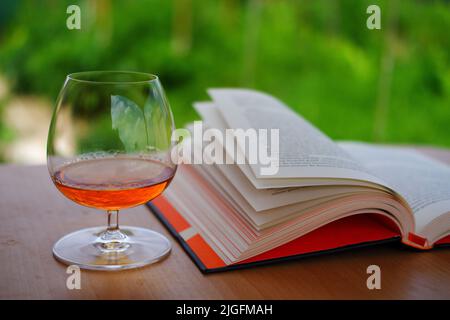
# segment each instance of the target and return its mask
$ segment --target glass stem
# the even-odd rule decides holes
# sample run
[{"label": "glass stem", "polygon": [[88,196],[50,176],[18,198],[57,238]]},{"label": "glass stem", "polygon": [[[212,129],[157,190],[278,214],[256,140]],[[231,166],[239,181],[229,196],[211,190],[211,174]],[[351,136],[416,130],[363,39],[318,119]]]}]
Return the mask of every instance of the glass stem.
[{"label": "glass stem", "polygon": [[119,230],[119,210],[107,210],[107,231],[114,231]]},{"label": "glass stem", "polygon": [[107,227],[105,231],[100,235],[100,246],[103,251],[113,252],[114,251],[119,251],[128,248],[129,244],[127,242],[127,235],[121,232],[119,226],[119,210],[107,210]]}]

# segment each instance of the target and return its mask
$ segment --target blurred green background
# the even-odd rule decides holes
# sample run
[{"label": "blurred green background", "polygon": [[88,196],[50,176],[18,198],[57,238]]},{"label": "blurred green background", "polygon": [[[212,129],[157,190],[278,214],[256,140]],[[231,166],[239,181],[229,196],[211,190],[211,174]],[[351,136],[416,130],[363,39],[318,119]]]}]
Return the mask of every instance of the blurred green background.
[{"label": "blurred green background", "polygon": [[[295,1],[224,0],[212,1],[200,0],[122,1],[105,0],[89,1],[0,1],[0,161],[35,163],[45,161],[45,143],[50,111],[67,73],[89,70],[132,70],[158,74],[166,90],[178,127],[198,118],[191,106],[192,101],[208,99],[205,89],[209,87],[249,87],[268,92],[282,100],[334,139],[351,139],[367,141],[450,146],[450,5],[448,1],[309,0]],[[72,3],[81,7],[81,30],[68,30],[66,26],[66,9]],[[381,6],[381,30],[368,30],[366,9],[371,3]]]}]

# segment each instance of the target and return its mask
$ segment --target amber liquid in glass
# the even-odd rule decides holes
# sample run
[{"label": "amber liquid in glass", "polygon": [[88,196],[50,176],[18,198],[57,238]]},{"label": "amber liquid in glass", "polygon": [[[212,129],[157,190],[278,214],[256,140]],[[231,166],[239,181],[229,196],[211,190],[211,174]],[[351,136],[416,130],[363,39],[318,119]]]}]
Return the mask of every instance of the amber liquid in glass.
[{"label": "amber liquid in glass", "polygon": [[151,200],[161,194],[171,181],[175,173],[175,169],[159,161],[140,158],[118,157],[111,157],[80,161],[68,164],[56,171],[52,178],[57,188],[68,198],[82,205],[107,210],[118,210],[139,205]]}]

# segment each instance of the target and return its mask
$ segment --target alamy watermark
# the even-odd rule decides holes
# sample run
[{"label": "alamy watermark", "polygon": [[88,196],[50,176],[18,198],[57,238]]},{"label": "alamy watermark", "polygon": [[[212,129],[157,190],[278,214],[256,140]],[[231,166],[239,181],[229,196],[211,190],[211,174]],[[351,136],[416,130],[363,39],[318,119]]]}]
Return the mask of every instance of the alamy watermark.
[{"label": "alamy watermark", "polygon": [[381,288],[381,268],[377,265],[369,265],[366,271],[370,276],[367,278],[366,285],[369,290],[373,290],[375,289],[380,290]]},{"label": "alamy watermark", "polygon": [[81,28],[81,10],[79,6],[77,5],[69,5],[66,10],[66,13],[70,15],[68,17],[66,20],[66,27],[70,30],[75,30],[73,29],[80,30]]},{"label": "alamy watermark", "polygon": [[66,270],[66,274],[71,274],[67,277],[66,284],[67,289],[72,290],[80,290],[81,288],[81,274],[80,267],[76,265],[69,265]]},{"label": "alamy watermark", "polygon": [[369,5],[366,10],[366,13],[371,15],[367,18],[366,25],[369,30],[373,30],[375,29],[380,30],[381,28],[381,10],[379,6],[377,5]]},{"label": "alamy watermark", "polygon": [[229,129],[221,130],[214,128],[205,129],[203,125],[202,121],[195,121],[192,130],[181,128],[174,131],[171,138],[173,142],[178,143],[178,146],[172,150],[171,157],[172,162],[178,164],[242,164],[259,165],[260,174],[266,176],[275,175],[279,170],[279,129]]}]

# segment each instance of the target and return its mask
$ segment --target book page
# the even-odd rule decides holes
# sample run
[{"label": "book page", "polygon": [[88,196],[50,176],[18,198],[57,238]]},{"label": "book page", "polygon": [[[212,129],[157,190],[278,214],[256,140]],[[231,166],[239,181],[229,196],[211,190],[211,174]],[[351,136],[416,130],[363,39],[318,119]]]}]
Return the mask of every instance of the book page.
[{"label": "book page", "polygon": [[[325,135],[307,121],[290,109],[280,101],[268,95],[251,90],[237,89],[210,89],[208,91],[228,128],[239,129],[279,129],[279,170],[275,175],[267,176],[260,173],[261,166],[257,164],[250,164],[253,174],[259,179],[319,178],[333,178],[352,179],[368,181],[382,185],[383,181],[372,175],[368,170]],[[241,144],[237,146],[245,153],[247,146]]]},{"label": "book page", "polygon": [[[240,186],[241,179],[235,179],[231,171],[240,170],[256,189],[285,188],[299,187],[320,186],[324,186],[328,185],[333,186],[354,186],[377,187],[372,184],[374,183],[353,180],[349,179],[330,178],[304,177],[300,179],[296,178],[284,178],[258,179],[253,173],[249,165],[245,164],[227,165],[229,164],[215,164],[222,171],[225,176],[232,180],[233,184],[242,192],[245,191]],[[224,135],[227,125],[215,104],[211,102],[194,102],[194,108],[201,117],[208,128],[214,128],[220,130]],[[224,149],[223,153],[226,154],[228,150]],[[192,126],[187,127],[192,131]],[[380,185],[379,189],[383,189]]]},{"label": "book page", "polygon": [[206,166],[194,165],[188,167],[197,173],[213,187],[211,189],[215,191],[232,206],[235,210],[248,219],[251,224],[258,230],[261,230],[297,216],[320,205],[339,198],[355,194],[357,190],[344,187],[336,192],[330,193],[327,196],[327,191],[321,194],[317,194],[316,197],[304,201],[276,207],[262,211],[256,211],[248,202],[247,196],[238,192],[230,182],[226,178],[214,176],[212,173],[213,166]]},{"label": "book page", "polygon": [[215,185],[219,186],[230,192],[226,185],[231,184],[246,200],[254,210],[259,212],[292,204],[304,202],[324,197],[373,190],[366,187],[354,186],[346,186],[328,185],[288,188],[281,188],[259,189],[254,188],[241,172],[235,166],[229,165],[201,165],[202,168],[212,176],[216,178]]},{"label": "book page", "polygon": [[[450,167],[438,161],[432,159],[412,149],[400,149],[392,147],[373,146],[360,143],[344,142],[338,144],[354,157],[358,159],[376,175],[390,184],[394,190],[404,197],[410,206],[414,214],[416,223],[416,233],[420,235],[429,236],[423,233],[427,225],[444,214],[450,212]],[[439,226],[447,230],[450,230],[450,218],[446,224]]]},{"label": "book page", "polygon": [[[200,164],[192,166],[206,172],[210,175],[215,178],[214,185],[224,188],[227,192],[231,192],[228,185],[232,185],[235,190],[234,194],[242,195],[248,204],[257,212],[263,212],[272,209],[296,203],[299,203],[330,196],[368,191],[374,192],[373,188],[367,188],[367,186],[353,185],[350,183],[341,185],[337,184],[314,184],[305,186],[297,187],[265,188],[259,189],[255,188],[243,172],[239,169],[237,165],[219,164]],[[210,104],[206,103],[196,103],[195,108],[203,117],[207,116],[213,123],[220,124],[220,119],[212,119],[219,114],[212,113],[213,109],[209,108]],[[198,145],[193,141],[192,148],[197,149],[201,149],[203,145]],[[206,160],[210,160],[205,153]],[[219,125],[214,128],[220,128]]]}]

